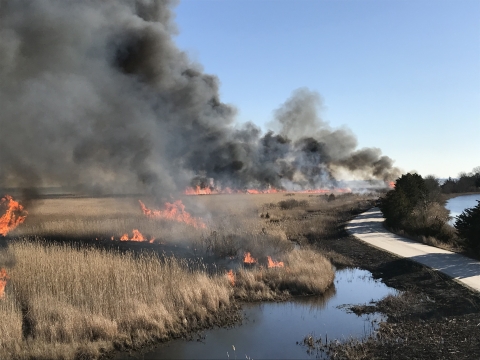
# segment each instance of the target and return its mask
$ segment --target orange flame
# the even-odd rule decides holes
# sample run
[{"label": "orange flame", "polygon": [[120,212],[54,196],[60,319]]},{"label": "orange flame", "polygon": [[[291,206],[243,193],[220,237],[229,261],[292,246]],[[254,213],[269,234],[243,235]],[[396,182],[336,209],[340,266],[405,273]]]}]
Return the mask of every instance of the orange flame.
[{"label": "orange flame", "polygon": [[28,213],[24,210],[23,206],[13,199],[10,195],[6,195],[5,197],[0,200],[0,208],[5,208],[6,212],[0,218],[0,235],[5,236],[12,230],[24,222]]},{"label": "orange flame", "polygon": [[185,191],[185,194],[188,195],[206,195],[218,193],[215,191],[213,191],[209,188],[200,188],[200,186],[196,186],[195,188],[191,187],[187,187]]},{"label": "orange flame", "polygon": [[280,261],[275,261],[269,256],[267,256],[268,264],[268,268],[277,267],[284,267],[284,263]]},{"label": "orange flame", "polygon": [[227,277],[231,285],[234,286],[235,284],[235,274],[234,274],[232,269],[230,269],[226,274]]},{"label": "orange flame", "polygon": [[171,220],[188,224],[193,226],[196,228],[206,228],[206,225],[201,219],[193,217],[186,211],[184,206],[181,200],[178,200],[172,203],[165,203],[165,210],[152,210],[147,208],[142,201],[139,200],[140,205],[143,212],[146,216],[150,218]]},{"label": "orange flame", "polygon": [[244,263],[248,264],[252,264],[257,262],[257,260],[251,256],[250,252],[248,252],[244,254]]},{"label": "orange flame", "polygon": [[[124,234],[120,237],[120,241],[126,241],[143,242],[148,241],[149,243],[153,243],[155,239],[153,237],[149,240],[148,240],[142,235],[138,229],[134,229],[132,232],[133,234],[131,238],[130,239],[127,233]],[[112,240],[114,239],[112,236]]]},{"label": "orange flame", "polygon": [[389,188],[394,189],[395,187],[395,182],[394,181],[390,181],[388,184]]},{"label": "orange flame", "polygon": [[[233,189],[227,187],[221,190],[213,190],[209,188],[201,188],[197,185],[195,188],[189,187],[184,191],[184,194],[189,195],[199,195],[222,194],[264,194],[285,193],[287,190],[273,188],[265,189],[247,189],[243,190]],[[321,189],[299,190],[295,190],[289,191],[289,193],[308,194],[318,194],[341,193],[351,193],[351,188],[336,188],[334,189]]]},{"label": "orange flame", "polygon": [[7,281],[9,278],[9,277],[5,269],[1,267],[0,272],[0,299],[4,297],[5,293],[4,293],[7,282]]}]

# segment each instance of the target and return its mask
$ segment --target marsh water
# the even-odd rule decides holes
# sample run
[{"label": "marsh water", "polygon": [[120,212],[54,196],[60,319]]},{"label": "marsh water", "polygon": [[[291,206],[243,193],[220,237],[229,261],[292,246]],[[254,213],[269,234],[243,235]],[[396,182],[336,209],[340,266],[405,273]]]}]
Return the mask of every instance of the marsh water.
[{"label": "marsh water", "polygon": [[473,194],[471,195],[465,195],[452,198],[448,200],[445,206],[450,212],[450,216],[452,216],[452,220],[450,222],[451,225],[453,225],[455,221],[455,217],[459,215],[467,208],[475,207],[477,204],[477,200],[480,200],[480,194]]},{"label": "marsh water", "polygon": [[[229,329],[219,328],[205,331],[194,336],[194,340],[176,340],[163,344],[148,352],[136,354],[135,358],[146,359],[243,359],[247,358],[258,359],[307,359],[315,358],[320,355],[309,353],[302,340],[308,335],[325,340],[356,338],[362,338],[369,335],[376,330],[379,321],[383,319],[380,313],[358,316],[348,311],[345,305],[364,304],[381,299],[387,295],[397,293],[394,289],[388,287],[379,280],[373,279],[369,271],[357,269],[337,270],[333,287],[323,296],[305,297],[286,302],[243,304],[244,321],[241,325]],[[123,354],[116,359],[133,359],[129,355]]]}]

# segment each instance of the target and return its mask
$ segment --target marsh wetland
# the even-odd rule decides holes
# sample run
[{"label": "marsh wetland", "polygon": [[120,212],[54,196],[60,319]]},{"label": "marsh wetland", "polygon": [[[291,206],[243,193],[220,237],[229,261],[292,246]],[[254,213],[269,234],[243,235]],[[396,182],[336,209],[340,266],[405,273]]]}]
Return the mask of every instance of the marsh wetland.
[{"label": "marsh wetland", "polygon": [[[308,359],[322,357],[322,352],[312,350],[308,343],[310,337],[321,338],[324,343],[333,340],[343,341],[352,338],[363,339],[375,333],[379,323],[386,318],[379,313],[357,315],[349,309],[349,305],[373,303],[388,295],[396,294],[395,290],[384,285],[381,281],[373,279],[368,271],[352,268],[336,271],[334,285],[321,296],[299,297],[283,302],[242,303],[242,324],[229,328],[218,328],[193,334],[189,339],[174,340],[149,351],[142,352],[141,359],[225,359],[229,358],[276,359]],[[121,360],[139,358],[138,354],[132,357],[121,354],[114,359]]]},{"label": "marsh wetland", "polygon": [[478,332],[480,301],[477,295],[440,274],[363,244],[345,232],[345,222],[371,207],[377,195],[334,194],[277,194],[242,194],[181,197],[182,203],[159,204],[147,198],[116,196],[93,198],[74,196],[46,196],[29,202],[25,221],[1,240],[0,267],[6,271],[4,295],[0,302],[1,330],[0,357],[17,359],[174,358],[342,358],[353,359],[422,357],[427,359],[456,357],[465,359],[480,351]]}]

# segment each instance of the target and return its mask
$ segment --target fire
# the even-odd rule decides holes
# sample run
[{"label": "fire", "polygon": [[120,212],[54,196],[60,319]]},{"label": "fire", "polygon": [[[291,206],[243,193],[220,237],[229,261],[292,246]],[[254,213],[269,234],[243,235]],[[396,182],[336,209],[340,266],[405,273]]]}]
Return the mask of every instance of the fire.
[{"label": "fire", "polygon": [[6,195],[5,197],[0,200],[0,208],[5,208],[6,212],[0,218],[0,235],[5,236],[12,230],[24,222],[28,213],[24,210],[23,206],[13,199],[10,195]]},{"label": "fire", "polygon": [[201,219],[193,217],[186,211],[184,206],[181,200],[178,200],[172,203],[165,203],[165,210],[152,210],[147,208],[142,201],[139,200],[140,205],[143,212],[146,216],[150,218],[161,219],[174,220],[172,221],[182,222],[195,227],[196,228],[206,228],[206,225]]},{"label": "fire", "polygon": [[191,187],[189,187],[185,190],[185,194],[188,195],[205,195],[214,194],[218,192],[213,191],[209,188],[200,188],[200,186],[196,186],[195,188]]},{"label": "fire", "polygon": [[221,190],[208,188],[201,188],[200,186],[196,186],[195,188],[191,187],[187,187],[184,192],[185,195],[202,195],[223,194],[230,194],[245,193],[245,191],[232,189],[228,187],[225,188]]},{"label": "fire", "polygon": [[394,189],[395,187],[395,182],[394,181],[390,181],[388,184],[389,188]]},{"label": "fire", "polygon": [[[208,188],[200,188],[200,186],[196,186],[195,188],[191,187],[186,188],[184,192],[185,195],[200,195],[223,194],[263,194],[286,193],[288,190],[272,188],[264,189],[246,189],[242,190],[236,189],[232,189],[227,187],[221,190],[214,189]],[[308,194],[318,194],[341,193],[350,193],[352,192],[350,188],[337,188],[333,189],[318,189],[300,190],[296,190],[288,191],[289,193]]]},{"label": "fire", "polygon": [[280,261],[275,261],[269,256],[267,256],[268,264],[268,268],[279,267],[284,267],[284,263]]},{"label": "fire", "polygon": [[248,264],[252,264],[257,262],[257,260],[251,256],[250,252],[248,252],[244,254],[244,263]]},{"label": "fire", "polygon": [[[134,229],[132,232],[133,234],[131,238],[130,239],[127,233],[123,234],[120,238],[120,241],[128,241],[143,242],[148,241],[149,243],[153,243],[155,239],[153,237],[149,240],[142,235],[138,229]],[[113,241],[113,236],[112,239]]]},{"label": "fire", "polygon": [[4,292],[7,282],[7,281],[9,278],[9,277],[5,269],[1,267],[0,272],[0,299],[4,297],[5,293]]},{"label": "fire", "polygon": [[227,277],[231,285],[234,286],[235,284],[235,274],[234,274],[232,269],[230,269],[226,274]]}]

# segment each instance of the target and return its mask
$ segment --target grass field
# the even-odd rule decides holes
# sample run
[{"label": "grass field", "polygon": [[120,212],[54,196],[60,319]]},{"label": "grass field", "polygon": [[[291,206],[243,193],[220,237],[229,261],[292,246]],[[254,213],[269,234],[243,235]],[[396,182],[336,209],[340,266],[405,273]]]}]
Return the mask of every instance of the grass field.
[{"label": "grass field", "polygon": [[[278,300],[301,294],[321,294],[332,285],[334,274],[330,261],[319,251],[309,246],[313,237],[329,237],[337,223],[336,215],[368,201],[368,196],[352,195],[339,196],[333,201],[325,196],[302,194],[287,196],[283,194],[269,194],[253,195],[238,194],[186,197],[182,199],[191,214],[205,222],[206,228],[196,228],[176,221],[151,219],[143,215],[137,198],[72,198],[35,200],[29,204],[27,221],[9,235],[8,246],[0,251],[0,267],[4,267],[9,275],[4,298],[0,300],[0,358],[67,358],[97,358],[113,349],[136,348],[153,341],[161,341],[184,335],[193,330],[225,323],[238,301]],[[155,244],[118,241],[122,234],[130,233],[136,228],[148,238],[155,238]],[[248,251],[257,263],[244,265],[243,258]],[[172,255],[161,255],[164,246],[174,250]],[[156,207],[147,199],[141,199],[150,208]],[[270,268],[269,262],[284,265]],[[325,254],[329,259],[338,254]]]}]

